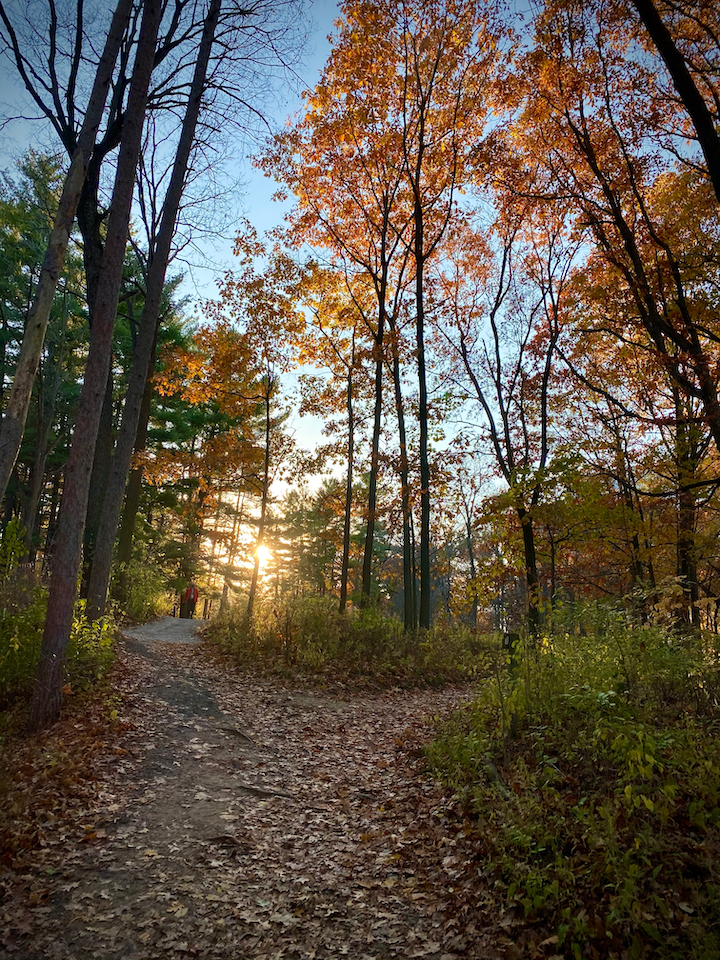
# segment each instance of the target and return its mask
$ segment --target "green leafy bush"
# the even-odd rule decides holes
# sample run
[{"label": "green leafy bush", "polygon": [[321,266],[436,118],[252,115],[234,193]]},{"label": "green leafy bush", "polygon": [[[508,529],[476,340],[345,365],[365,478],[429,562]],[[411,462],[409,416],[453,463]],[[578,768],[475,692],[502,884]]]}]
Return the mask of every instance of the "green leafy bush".
[{"label": "green leafy bush", "polygon": [[77,601],[67,653],[66,676],[69,683],[80,689],[87,689],[108,672],[114,658],[115,627],[111,616],[106,616],[89,623],[85,615],[85,601]]},{"label": "green leafy bush", "polygon": [[0,588],[2,592],[0,624],[0,711],[15,700],[28,695],[34,682],[40,650],[46,611],[47,592],[32,570],[18,569],[0,582]]},{"label": "green leafy bush", "polygon": [[142,623],[160,616],[166,612],[171,604],[168,594],[168,584],[163,572],[157,564],[134,559],[128,563],[117,566],[113,571],[113,582],[111,586],[111,596],[123,595],[122,616],[132,623]]},{"label": "green leafy bush", "polygon": [[720,956],[720,722],[720,672],[715,638],[695,641],[672,636],[657,629],[625,629],[618,623],[598,637],[551,637],[522,651],[517,676],[502,668],[480,688],[476,701],[447,725],[426,752],[432,768],[472,808],[483,853],[510,906],[531,924],[554,926],[558,950],[568,957],[690,958],[706,960]]},{"label": "green leafy bush", "polygon": [[[33,689],[41,648],[47,605],[47,590],[37,569],[31,565],[18,562],[25,552],[22,542],[23,530],[12,521],[8,526],[0,546],[0,596],[0,710],[4,710],[15,702],[29,697]],[[89,625],[84,614],[84,601],[80,601],[76,608],[67,652],[66,681],[76,688],[87,688],[104,674],[112,661],[114,630],[111,618],[107,617]]]},{"label": "green leafy bush", "polygon": [[9,578],[20,564],[21,559],[27,553],[24,539],[26,531],[17,518],[12,518],[7,525],[0,540],[0,582]]}]

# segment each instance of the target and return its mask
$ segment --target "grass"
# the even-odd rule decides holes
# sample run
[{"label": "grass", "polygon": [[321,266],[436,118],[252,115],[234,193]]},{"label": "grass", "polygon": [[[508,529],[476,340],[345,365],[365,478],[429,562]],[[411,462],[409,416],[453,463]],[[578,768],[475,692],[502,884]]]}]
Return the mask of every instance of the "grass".
[{"label": "grass", "polygon": [[336,600],[322,597],[305,597],[283,605],[261,603],[249,625],[242,610],[237,608],[214,620],[206,632],[209,639],[239,663],[261,668],[269,672],[289,676],[300,674],[323,683],[349,682],[379,686],[435,685],[463,681],[485,673],[499,655],[499,641],[491,637],[479,638],[473,631],[440,625],[422,634],[405,633],[399,620],[384,616],[374,608],[363,610],[353,609],[347,616],[338,613]]},{"label": "grass", "polygon": [[529,956],[559,955],[579,960],[610,958],[716,960],[720,955],[720,674],[716,638],[690,640],[671,636],[656,629],[630,629],[617,622],[603,636],[550,638],[524,651],[516,678],[503,668],[480,686],[475,703],[453,718],[426,752],[431,768],[457,795],[474,817],[478,843],[492,880],[502,892],[508,909],[525,922]]}]

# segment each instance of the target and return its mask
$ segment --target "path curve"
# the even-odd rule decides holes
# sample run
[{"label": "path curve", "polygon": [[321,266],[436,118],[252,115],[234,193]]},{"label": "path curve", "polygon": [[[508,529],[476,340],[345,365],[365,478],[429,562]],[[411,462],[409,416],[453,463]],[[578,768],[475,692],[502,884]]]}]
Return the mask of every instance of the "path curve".
[{"label": "path curve", "polygon": [[138,640],[145,643],[161,642],[180,643],[200,643],[200,637],[198,631],[203,622],[195,619],[186,619],[166,616],[136,627],[123,629],[123,635],[132,640]]},{"label": "path curve", "polygon": [[[4,913],[6,927],[0,957],[45,960],[200,958],[204,960],[425,958],[445,960],[505,957],[501,937],[483,912],[482,863],[471,838],[446,798],[412,758],[413,749],[428,736],[430,718],[445,713],[469,695],[466,688],[343,695],[286,687],[277,681],[228,668],[197,635],[197,621],[166,618],[125,632],[120,658],[125,666],[117,743],[111,745],[117,760],[98,787],[99,806],[85,842],[51,840],[39,854]],[[40,882],[45,892],[33,905],[26,902]]]}]

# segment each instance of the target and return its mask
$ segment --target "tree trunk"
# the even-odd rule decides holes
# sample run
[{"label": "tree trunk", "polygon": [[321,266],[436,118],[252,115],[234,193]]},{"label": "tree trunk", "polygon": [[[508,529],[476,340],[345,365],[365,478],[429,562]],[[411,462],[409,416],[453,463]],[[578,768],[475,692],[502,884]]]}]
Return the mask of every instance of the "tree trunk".
[{"label": "tree trunk", "polygon": [[342,555],[339,612],[344,613],[347,604],[352,511],[354,444],[354,435],[355,429],[353,399],[353,374],[354,354],[353,350],[353,359],[348,367],[347,380],[346,404],[348,423],[348,436],[346,482],[344,510]]},{"label": "tree trunk", "polygon": [[693,428],[689,422],[689,404],[683,404],[679,388],[673,387],[676,417],[675,450],[678,489],[677,506],[676,574],[683,591],[683,602],[678,613],[679,625],[684,628],[699,629],[700,623],[698,606],[699,594],[695,540],[697,513],[697,505],[691,484],[695,481],[698,459],[692,435]]},{"label": "tree trunk", "polygon": [[33,466],[31,487],[24,513],[24,525],[26,529],[25,540],[28,556],[33,552],[33,543],[38,522],[39,503],[45,482],[45,469],[48,455],[51,448],[51,437],[57,396],[61,380],[60,357],[54,358],[55,372],[49,394],[46,398],[42,397],[38,399],[39,414],[36,446]]},{"label": "tree trunk", "polygon": [[403,521],[403,612],[404,630],[413,631],[417,626],[413,564],[413,546],[411,532],[411,511],[408,456],[407,451],[407,441],[398,344],[396,327],[393,319],[389,318],[392,336],[392,365],[400,450],[401,505]]},{"label": "tree trunk", "polygon": [[59,277],[63,267],[68,244],[89,162],[102,116],[115,65],[132,9],[132,0],[119,0],[111,24],[102,56],[99,62],[85,117],[66,178],[41,271],[37,289],[26,325],[9,400],[0,427],[0,501],[4,494],[18,454],[25,426],[35,377]]},{"label": "tree trunk", "polygon": [[[419,405],[418,412],[420,436],[419,454],[420,462],[420,499],[421,515],[420,538],[420,592],[419,625],[420,629],[429,629],[431,624],[430,535],[430,482],[428,448],[428,413],[424,332],[424,260],[423,213],[421,199],[416,196],[414,221],[415,225],[416,297],[416,337],[419,391]],[[420,180],[417,174],[416,183]]]},{"label": "tree trunk", "polygon": [[477,623],[479,600],[477,589],[475,585],[477,571],[472,539],[472,526],[470,510],[466,508],[466,541],[470,570],[471,580],[473,584],[472,603],[470,617],[472,628],[477,629]]},{"label": "tree trunk", "polygon": [[90,485],[93,495],[89,500],[83,542],[83,559],[80,592],[81,597],[87,597],[89,580],[100,525],[102,521],[103,506],[111,469],[113,441],[113,376],[112,357],[104,394],[91,474]]},{"label": "tree trunk", "polygon": [[57,399],[63,377],[61,366],[67,330],[67,306],[65,294],[62,315],[62,325],[58,344],[51,357],[51,365],[54,370],[53,380],[48,396],[38,401],[39,415],[35,459],[33,469],[33,478],[24,523],[26,530],[26,544],[29,556],[33,548],[33,543],[38,525],[40,500],[45,482],[45,473],[47,458],[54,444],[51,439]]},{"label": "tree trunk", "polygon": [[187,106],[171,176],[165,199],[157,242],[149,263],[146,293],[120,428],[96,536],[94,556],[89,582],[87,611],[89,619],[96,619],[104,613],[111,566],[113,546],[139,422],[141,407],[157,339],[160,306],[176,223],[205,87],[208,66],[222,0],[212,0],[205,22]]},{"label": "tree trunk", "polygon": [[382,281],[379,300],[378,325],[374,341],[375,365],[375,393],[370,475],[369,479],[367,521],[363,561],[361,605],[369,605],[371,593],[372,573],[372,562],[374,543],[374,534],[377,510],[377,482],[379,466],[379,449],[382,415],[382,395],[385,304],[385,280]]},{"label": "tree trunk", "polygon": [[57,717],[61,706],[64,666],[74,609],[91,472],[103,397],[109,370],[112,339],[126,246],[137,164],[140,152],[147,99],[162,8],[161,0],[146,0],[143,15],[118,160],[101,275],[98,288],[89,352],[73,440],[66,469],[38,675],[30,708],[28,727],[30,731],[38,730]]},{"label": "tree trunk", "polygon": [[259,554],[259,548],[264,544],[264,538],[269,487],[270,455],[271,426],[270,405],[273,382],[268,375],[266,392],[264,397],[265,407],[265,446],[261,502],[261,513],[258,530],[254,560],[253,571],[246,614],[246,618],[249,624],[252,618],[259,574],[260,559]]},{"label": "tree trunk", "polygon": [[517,506],[517,514],[521,524],[523,541],[527,592],[528,614],[528,629],[530,638],[534,640],[539,636],[541,623],[539,583],[533,525],[530,513],[522,506]]},{"label": "tree trunk", "polygon": [[51,555],[54,548],[54,542],[56,533],[57,525],[58,512],[61,494],[60,489],[60,473],[58,470],[53,478],[48,515],[48,523],[44,551],[44,568],[49,567]]},{"label": "tree trunk", "polygon": [[[142,484],[142,477],[143,471],[141,466],[136,466],[131,470],[125,497],[125,504],[120,531],[118,539],[117,560],[119,565],[127,565],[132,557],[132,546],[135,523],[139,507]],[[141,407],[139,423],[133,451],[136,456],[145,449],[147,441],[147,435],[152,403],[153,386],[151,376],[146,383]],[[151,370],[154,365],[154,358],[151,358]]]},{"label": "tree trunk", "polygon": [[233,568],[234,562],[237,555],[238,545],[238,531],[240,523],[240,516],[242,497],[242,492],[239,488],[235,506],[235,512],[233,518],[233,523],[228,550],[227,562],[225,566],[223,588],[220,604],[219,612],[221,615],[226,612],[229,604],[229,591],[230,585],[229,578],[230,572]]},{"label": "tree trunk", "polygon": [[0,303],[0,310],[2,313],[2,331],[0,335],[0,410],[4,410],[5,384],[6,352],[7,335],[8,331],[7,316]]},{"label": "tree trunk", "polygon": [[720,202],[720,141],[712,115],[687,66],[685,59],[677,47],[670,33],[659,14],[652,0],[631,0],[635,7],[652,41],[663,60],[671,76],[677,92],[692,121],[707,164],[709,176],[717,197]]}]

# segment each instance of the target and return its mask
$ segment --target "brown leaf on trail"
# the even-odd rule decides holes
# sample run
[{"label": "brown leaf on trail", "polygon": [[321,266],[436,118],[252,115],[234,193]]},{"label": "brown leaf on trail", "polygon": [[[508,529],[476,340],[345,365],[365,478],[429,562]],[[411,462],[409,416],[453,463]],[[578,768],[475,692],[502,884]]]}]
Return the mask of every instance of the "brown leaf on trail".
[{"label": "brown leaf on trail", "polygon": [[243,847],[248,845],[248,841],[231,835],[225,834],[208,838],[208,842],[231,847]]},{"label": "brown leaf on trail", "polygon": [[[384,958],[481,956],[498,959],[497,938],[488,923],[494,895],[475,870],[472,832],[408,750],[431,731],[425,718],[443,714],[468,694],[462,689],[426,690],[333,695],[290,688],[287,682],[231,670],[207,655],[201,646],[157,644],[150,659],[143,644],[124,650],[114,679],[124,723],[104,722],[102,705],[74,713],[33,745],[20,740],[13,746],[11,798],[14,809],[9,869],[0,874],[8,919],[0,940],[18,945],[15,956],[51,955],[53,943],[66,943],[68,955],[114,956],[125,941],[128,959],[157,960],[169,956],[263,958]],[[224,729],[248,731],[239,740]]]}]

